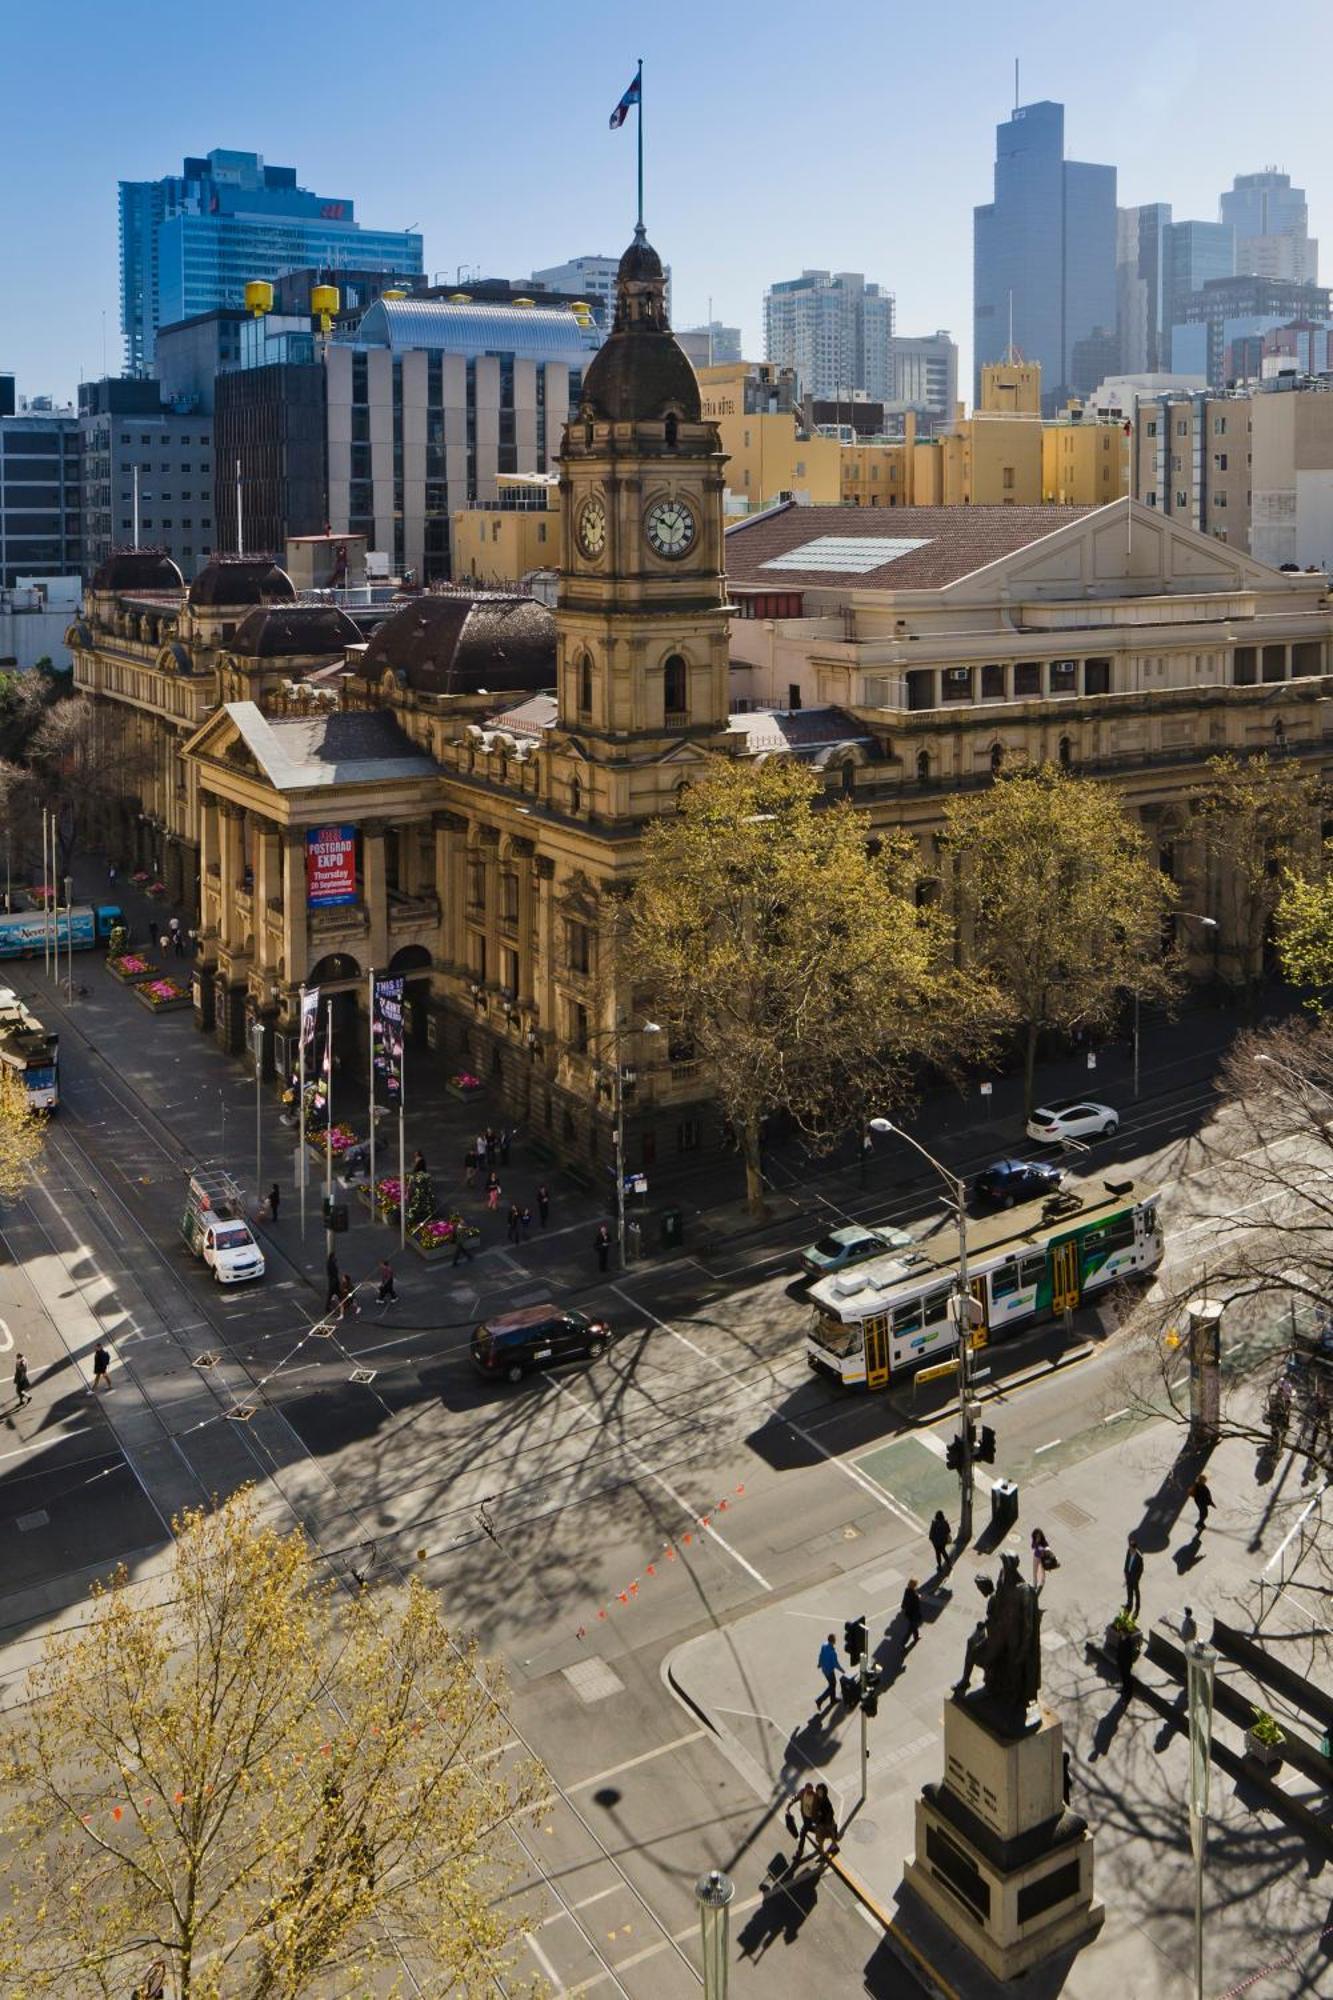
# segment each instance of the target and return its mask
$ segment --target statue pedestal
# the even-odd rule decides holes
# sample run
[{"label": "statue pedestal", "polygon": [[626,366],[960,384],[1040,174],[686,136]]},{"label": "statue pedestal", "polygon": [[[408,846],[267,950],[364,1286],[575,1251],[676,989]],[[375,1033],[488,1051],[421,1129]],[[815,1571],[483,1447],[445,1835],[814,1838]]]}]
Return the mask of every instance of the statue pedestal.
[{"label": "statue pedestal", "polygon": [[945,1774],[942,1784],[925,1786],[916,1808],[916,1854],[906,1869],[907,1884],[997,1980],[1009,1980],[1059,1953],[1076,1949],[1096,1933],[1105,1912],[1093,1895],[1093,1840],[1085,1821],[1065,1808],[1062,1795],[1063,1731],[1058,1718],[1044,1708],[1021,1735],[1007,1734],[987,1714],[984,1695],[971,1702],[954,1698],[945,1704]]}]

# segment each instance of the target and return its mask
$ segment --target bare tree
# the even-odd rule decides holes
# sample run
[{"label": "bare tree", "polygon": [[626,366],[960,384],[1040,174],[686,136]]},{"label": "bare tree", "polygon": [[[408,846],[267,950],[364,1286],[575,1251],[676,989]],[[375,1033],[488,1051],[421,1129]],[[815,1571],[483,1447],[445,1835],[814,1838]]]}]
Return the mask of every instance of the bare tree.
[{"label": "bare tree", "polygon": [[1232,945],[1240,962],[1236,984],[1249,993],[1262,980],[1265,948],[1282,893],[1284,876],[1317,842],[1317,808],[1324,794],[1320,780],[1297,765],[1262,754],[1245,760],[1228,755],[1209,760],[1207,785],[1193,802],[1195,817],[1219,892],[1223,935]]}]

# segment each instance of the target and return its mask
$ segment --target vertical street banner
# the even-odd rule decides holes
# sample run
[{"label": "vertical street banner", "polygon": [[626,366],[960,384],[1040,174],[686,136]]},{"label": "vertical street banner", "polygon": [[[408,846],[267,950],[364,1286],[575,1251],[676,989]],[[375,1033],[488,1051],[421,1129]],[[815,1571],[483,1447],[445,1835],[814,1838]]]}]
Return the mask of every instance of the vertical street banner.
[{"label": "vertical street banner", "polygon": [[307,833],[307,904],[311,909],[353,904],[357,902],[356,861],[356,833],[353,825],[333,825],[310,829]]},{"label": "vertical street banner", "polygon": [[376,1099],[392,1109],[399,1108],[402,1101],[403,1075],[404,978],[388,977],[374,981],[371,1032],[372,1065]]},{"label": "vertical street banner", "polygon": [[313,1070],[320,1000],[320,988],[316,986],[303,989],[301,994],[300,1047],[301,1057],[307,1074]]}]

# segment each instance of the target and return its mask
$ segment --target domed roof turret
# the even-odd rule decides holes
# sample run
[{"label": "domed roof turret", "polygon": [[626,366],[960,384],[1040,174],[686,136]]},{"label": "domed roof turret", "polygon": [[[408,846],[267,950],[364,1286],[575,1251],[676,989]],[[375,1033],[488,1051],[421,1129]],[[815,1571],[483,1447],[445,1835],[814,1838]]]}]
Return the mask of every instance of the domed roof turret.
[{"label": "domed roof turret", "polygon": [[591,363],[582,385],[581,404],[583,415],[610,422],[658,420],[670,414],[695,423],[701,418],[700,392],[695,372],[670,330],[665,301],[665,275],[662,263],[640,223],[618,266],[616,310],[612,332]]},{"label": "domed roof turret", "polygon": [[271,556],[214,556],[198,574],[189,588],[188,601],[192,607],[203,609],[249,606],[295,601],[297,593],[289,577]]},{"label": "domed roof turret", "polygon": [[96,592],[186,591],[182,572],[163,549],[133,549],[114,552],[99,565],[92,579],[91,590]]}]

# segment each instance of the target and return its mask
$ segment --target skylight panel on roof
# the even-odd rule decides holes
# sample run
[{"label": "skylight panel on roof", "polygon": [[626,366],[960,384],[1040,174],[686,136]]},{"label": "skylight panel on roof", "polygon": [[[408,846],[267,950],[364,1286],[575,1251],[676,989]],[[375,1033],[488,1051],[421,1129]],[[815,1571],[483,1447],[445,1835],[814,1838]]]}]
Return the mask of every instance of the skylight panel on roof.
[{"label": "skylight panel on roof", "polygon": [[848,537],[826,535],[817,537],[759,565],[763,570],[827,571],[831,573],[867,573],[929,544],[930,538],[860,536]]}]

